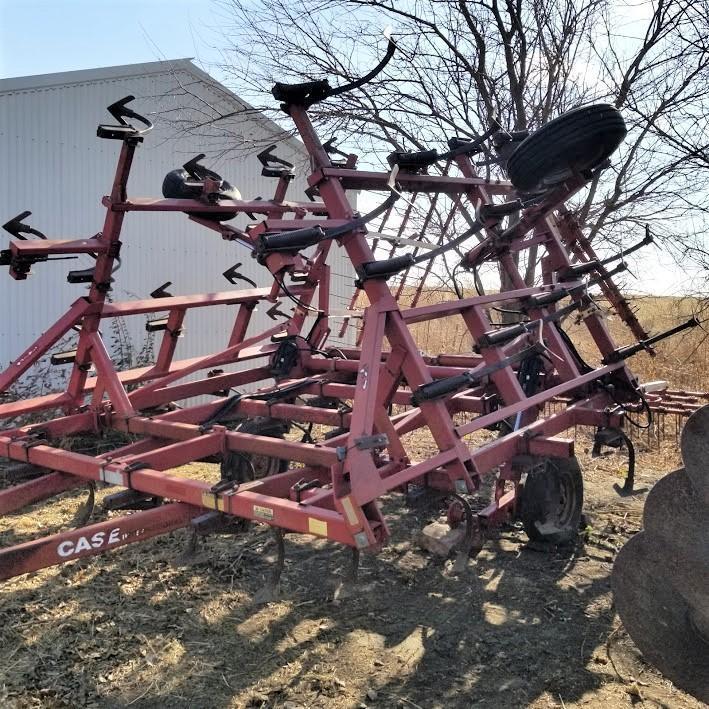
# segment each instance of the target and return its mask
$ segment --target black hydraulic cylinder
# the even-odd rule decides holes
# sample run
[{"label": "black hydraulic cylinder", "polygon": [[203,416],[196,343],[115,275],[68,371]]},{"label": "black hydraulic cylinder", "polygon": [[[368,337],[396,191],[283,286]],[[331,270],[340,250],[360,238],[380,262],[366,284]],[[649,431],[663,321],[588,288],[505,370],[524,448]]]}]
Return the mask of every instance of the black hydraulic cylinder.
[{"label": "black hydraulic cylinder", "polygon": [[412,404],[417,405],[423,401],[435,400],[472,386],[474,380],[469,372],[428,383],[420,387],[412,397]]},{"label": "black hydraulic cylinder", "polygon": [[326,237],[325,231],[319,226],[274,234],[265,234],[261,236],[258,241],[257,248],[258,253],[263,254],[278,252],[296,253],[302,249],[312,246],[318,243]]},{"label": "black hydraulic cylinder", "polygon": [[498,204],[490,203],[486,203],[481,205],[478,212],[478,219],[485,221],[492,219],[496,219],[511,215],[519,211],[524,207],[520,200],[514,200],[512,201]]},{"label": "black hydraulic cylinder", "polygon": [[79,284],[92,283],[94,276],[94,266],[86,269],[70,271],[67,275],[67,282],[74,284]]},{"label": "black hydraulic cylinder", "polygon": [[422,402],[438,399],[464,389],[470,388],[486,377],[511,365],[517,364],[526,359],[541,353],[545,348],[540,341],[533,345],[501,360],[482,367],[477,370],[473,370],[451,377],[427,383],[419,387],[412,396],[412,402],[416,407]]},{"label": "black hydraulic cylinder", "polygon": [[596,259],[589,261],[569,266],[561,272],[560,277],[564,280],[568,280],[579,277],[598,270],[601,266],[600,262]]},{"label": "black hydraulic cylinder", "polygon": [[530,323],[526,322],[499,329],[495,331],[487,332],[481,337],[478,343],[480,347],[491,346],[496,346],[501,345],[527,332],[530,328]]},{"label": "black hydraulic cylinder", "polygon": [[573,302],[556,311],[549,313],[538,319],[513,325],[484,333],[478,341],[478,345],[482,347],[499,346],[516,338],[526,332],[529,332],[540,326],[540,324],[559,320],[582,306],[582,302]]},{"label": "black hydraulic cylinder", "polygon": [[653,344],[683,331],[700,325],[700,322],[695,316],[685,322],[655,336],[642,340],[635,344],[619,348],[608,354],[603,360],[603,364],[612,364],[626,359],[646,349]]},{"label": "black hydraulic cylinder", "polygon": [[359,269],[360,280],[364,281],[375,278],[388,278],[412,266],[415,262],[412,254],[407,254],[400,256],[385,260],[368,262],[361,265]]},{"label": "black hydraulic cylinder", "polygon": [[574,287],[561,287],[551,291],[530,296],[525,301],[525,308],[532,309],[547,306],[559,301],[566,297],[587,289],[602,282],[619,273],[627,270],[627,264],[621,263],[609,271],[586,282]]},{"label": "black hydraulic cylinder", "polygon": [[543,293],[533,295],[526,299],[525,306],[528,309],[532,309],[539,308],[553,304],[565,298],[570,295],[570,289],[560,288],[555,290]]},{"label": "black hydraulic cylinder", "polygon": [[436,163],[439,159],[439,155],[436,149],[415,152],[393,152],[386,158],[391,166],[397,165],[401,168],[406,169],[418,168],[418,169],[430,166]]}]

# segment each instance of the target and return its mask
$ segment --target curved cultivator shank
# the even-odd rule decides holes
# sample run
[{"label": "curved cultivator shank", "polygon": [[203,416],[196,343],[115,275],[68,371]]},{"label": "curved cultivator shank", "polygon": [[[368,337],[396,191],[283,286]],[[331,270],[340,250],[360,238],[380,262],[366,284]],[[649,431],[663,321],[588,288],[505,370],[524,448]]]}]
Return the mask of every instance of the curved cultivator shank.
[{"label": "curved cultivator shank", "polygon": [[[14,238],[0,256],[13,278],[23,281],[35,264],[79,254],[94,256],[94,268],[69,272],[67,280],[89,290],[0,374],[0,393],[6,393],[43,356],[71,370],[65,390],[36,398],[0,403],[0,455],[27,466],[32,478],[0,491],[0,515],[87,483],[118,488],[102,502],[109,519],[0,550],[0,580],[105,551],[186,526],[198,534],[243,532],[251,521],[273,526],[279,559],[263,598],[276,594],[288,531],[330,539],[353,548],[353,579],[360,551],[377,551],[391,536],[378,499],[390,492],[434,491],[447,500],[452,539],[458,534],[459,563],[480,549],[489,528],[519,516],[532,539],[558,545],[575,539],[581,517],[583,478],[568,432],[581,425],[596,429],[596,447],[632,445],[622,431],[628,412],[652,411],[643,389],[626,365],[626,359],[696,321],[649,338],[611,278],[625,268],[622,255],[599,260],[566,204],[599,175],[626,133],[618,110],[605,105],[578,108],[531,134],[509,133],[496,124],[477,139],[451,137],[446,152],[391,153],[388,173],[357,169],[357,158],[320,141],[308,114],[309,106],[360,86],[384,65],[395,49],[391,44],[381,65],[361,81],[332,89],[327,81],[274,85],[273,94],[296,127],[310,158],[307,199],[293,195],[294,167],[269,148],[259,155],[264,175],[276,181],[273,198],[247,197],[196,158],[168,174],[161,199],[129,196],[128,181],[136,150],[149,133],[150,122],[128,107],[130,96],[108,108],[118,123],[99,126],[98,137],[119,144],[118,162],[101,232],[87,239],[53,241],[24,222],[27,211],[4,225]],[[172,296],[162,285],[146,299],[112,302],[107,296],[119,278],[122,221],[141,211],[179,213],[231,243],[241,259],[249,251],[263,269],[264,288],[238,273],[241,262],[223,273],[231,285],[244,280],[250,288]],[[615,579],[624,616],[641,647],[678,640],[666,628],[654,639],[634,609],[674,598],[670,611],[695,655],[681,668],[660,653],[656,662],[681,684],[706,697],[706,684],[691,678],[707,625],[700,583],[636,599],[637,585],[649,588],[648,563],[662,549],[707,546],[704,512],[686,503],[686,538],[663,534],[669,527],[661,509],[621,556]],[[118,372],[103,336],[108,320],[149,315],[147,329],[161,339],[154,363]],[[234,322],[221,350],[185,360],[175,357],[185,321],[216,305],[230,310]],[[453,258],[452,274],[496,264],[508,289],[467,297],[456,284],[458,299],[430,305],[419,304],[430,276],[450,273]],[[456,318],[475,345],[467,352],[424,352],[416,339],[417,324]],[[348,310],[333,307],[328,253],[340,248],[352,266],[353,290]],[[112,431],[127,434],[125,445],[94,456],[65,449],[61,444],[74,434],[102,435]],[[639,343],[617,348],[593,295],[597,287]],[[706,497],[707,486],[696,458],[706,458],[689,422],[685,458],[692,487]],[[568,319],[585,327],[596,348],[596,367],[584,362],[565,329]],[[703,560],[665,553],[665,575],[678,583]],[[209,481],[171,472],[193,461],[212,461],[221,474]],[[494,497],[481,510],[472,504],[484,476],[494,476]],[[349,200],[356,191],[372,193],[376,208],[360,215]],[[419,431],[430,441],[430,456],[420,460],[408,434]],[[273,326],[259,330],[251,321],[256,305],[265,303]],[[55,344],[73,328],[78,331],[75,350],[52,353]],[[539,279],[528,284],[518,269],[525,256]],[[478,174],[475,159],[483,151],[494,176]],[[42,423],[17,425],[10,422],[40,412]],[[243,230],[226,222],[241,214],[252,220]],[[498,315],[513,310],[513,323]],[[625,489],[632,490],[632,463]],[[652,241],[649,235],[627,253]]]},{"label": "curved cultivator shank", "polygon": [[647,658],[677,685],[705,702],[709,702],[709,508],[707,462],[707,438],[709,434],[709,405],[699,410],[689,418],[682,435],[682,450],[685,467],[666,476],[656,484],[647,498],[644,511],[644,530],[629,541],[620,552],[614,564],[612,583],[617,610],[629,634]]}]

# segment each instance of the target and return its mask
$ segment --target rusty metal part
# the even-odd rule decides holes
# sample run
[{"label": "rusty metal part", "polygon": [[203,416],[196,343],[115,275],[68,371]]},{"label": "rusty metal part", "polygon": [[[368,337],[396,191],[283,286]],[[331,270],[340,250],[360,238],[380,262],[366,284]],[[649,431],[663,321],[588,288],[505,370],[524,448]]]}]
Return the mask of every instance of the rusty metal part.
[{"label": "rusty metal part", "polygon": [[[665,544],[668,549],[673,549],[676,556],[697,569],[703,566],[709,571],[709,507],[702,503],[685,469],[680,469],[665,476],[656,483],[646,499],[643,516],[645,531]],[[709,598],[709,582],[704,592]]]},{"label": "rusty metal part", "polygon": [[685,425],[682,433],[681,442],[682,456],[687,474],[691,480],[694,488],[704,503],[709,507],[709,404],[699,409],[690,416]]},{"label": "rusty metal part", "polygon": [[679,581],[676,577],[675,550],[647,532],[641,532],[633,537],[620,551],[613,566],[612,585],[616,607],[626,629],[647,660],[654,665],[671,681],[703,702],[709,702],[709,602],[699,605],[685,598]]}]

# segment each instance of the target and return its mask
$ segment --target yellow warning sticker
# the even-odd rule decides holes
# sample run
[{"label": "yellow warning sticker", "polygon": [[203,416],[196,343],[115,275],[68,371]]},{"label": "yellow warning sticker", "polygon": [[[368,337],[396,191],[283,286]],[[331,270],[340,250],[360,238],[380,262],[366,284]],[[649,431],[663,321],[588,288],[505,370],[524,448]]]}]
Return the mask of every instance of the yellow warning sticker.
[{"label": "yellow warning sticker", "polygon": [[310,533],[321,536],[327,536],[328,531],[327,526],[327,522],[310,517],[308,519],[308,528]]},{"label": "yellow warning sticker", "polygon": [[253,505],[253,512],[254,516],[262,519],[271,520],[274,518],[274,513],[272,508],[265,507],[257,505]]},{"label": "yellow warning sticker", "polygon": [[202,492],[202,505],[205,507],[223,512],[225,508],[224,504],[224,500],[217,495],[208,491]]},{"label": "yellow warning sticker", "polygon": [[346,496],[340,500],[349,525],[354,526],[358,526],[358,519],[353,505],[350,497]]}]

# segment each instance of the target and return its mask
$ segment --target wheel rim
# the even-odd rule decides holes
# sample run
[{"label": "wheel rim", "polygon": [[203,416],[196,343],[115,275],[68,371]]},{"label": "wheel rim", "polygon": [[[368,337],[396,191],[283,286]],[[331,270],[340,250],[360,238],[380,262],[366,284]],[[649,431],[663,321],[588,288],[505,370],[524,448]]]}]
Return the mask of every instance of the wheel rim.
[{"label": "wheel rim", "polygon": [[[558,474],[558,488],[559,501],[556,520],[560,526],[564,527],[569,525],[572,521],[576,505],[576,496],[570,476],[567,471],[561,471],[557,468]],[[553,463],[548,463],[549,466],[555,467]]]},{"label": "wheel rim", "polygon": [[274,474],[280,471],[280,459],[264,455],[253,455],[249,457],[253,468],[254,479],[260,479]]},{"label": "wheel rim", "polygon": [[570,542],[578,532],[583,498],[583,492],[580,468],[574,458],[569,459],[541,458],[529,470],[527,479],[522,488],[520,504],[520,516],[528,536],[533,540],[561,543]]}]

